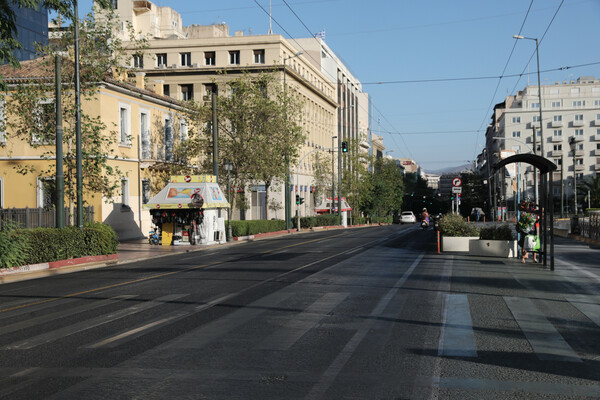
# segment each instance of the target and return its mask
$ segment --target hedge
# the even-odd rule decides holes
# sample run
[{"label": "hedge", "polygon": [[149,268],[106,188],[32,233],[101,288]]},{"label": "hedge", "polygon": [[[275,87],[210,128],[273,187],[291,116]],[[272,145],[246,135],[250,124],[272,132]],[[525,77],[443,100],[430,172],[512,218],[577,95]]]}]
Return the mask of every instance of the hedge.
[{"label": "hedge", "polygon": [[252,235],[260,233],[264,233],[280,231],[286,229],[285,221],[281,220],[246,220],[242,221],[233,220],[231,221],[232,235],[235,237]]},{"label": "hedge", "polygon": [[118,245],[117,236],[109,225],[97,223],[86,224],[82,230],[76,227],[52,228],[19,229],[0,232],[0,268],[4,268],[30,264],[34,264],[90,256],[116,254]]},{"label": "hedge", "polygon": [[470,237],[479,236],[479,230],[473,225],[466,222],[464,218],[460,215],[456,214],[446,214],[441,218],[440,223],[440,232],[443,236],[454,237]]}]

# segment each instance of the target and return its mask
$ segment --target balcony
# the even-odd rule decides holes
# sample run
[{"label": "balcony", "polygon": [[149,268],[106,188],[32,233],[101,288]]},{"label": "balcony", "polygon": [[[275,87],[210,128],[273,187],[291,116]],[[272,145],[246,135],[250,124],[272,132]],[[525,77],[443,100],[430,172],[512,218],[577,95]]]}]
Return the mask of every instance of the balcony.
[{"label": "balcony", "polygon": [[575,120],[571,122],[571,126],[574,127],[583,127],[585,126],[585,122],[581,120]]},{"label": "balcony", "polygon": [[133,1],[133,9],[136,14],[139,14],[151,11],[152,7],[152,3],[149,1],[139,1],[135,0],[137,1]]},{"label": "balcony", "polygon": [[600,149],[595,149],[593,152],[593,156],[600,157]]},{"label": "balcony", "polygon": [[551,142],[555,143],[559,143],[563,141],[563,136],[552,136],[551,138]]},{"label": "balcony", "polygon": [[[574,153],[575,153],[575,157],[583,157],[584,155],[584,150],[576,150]],[[570,156],[572,157],[573,155],[573,151],[571,151]]]},{"label": "balcony", "polygon": [[561,157],[562,153],[563,154],[562,150],[553,150],[550,155],[551,157],[556,158]]},{"label": "balcony", "polygon": [[593,135],[591,138],[592,141],[600,141],[600,134],[595,134],[597,135]]},{"label": "balcony", "polygon": [[586,166],[582,164],[578,164],[574,167],[576,167],[576,171],[584,171],[585,167]]},{"label": "balcony", "polygon": [[595,164],[594,169],[596,171],[600,171],[600,164]]},{"label": "balcony", "polygon": [[597,120],[593,120],[592,123],[593,126],[600,127],[600,119],[595,119]]},{"label": "balcony", "polygon": [[534,122],[529,122],[528,124],[528,128],[531,129],[535,128],[537,130],[541,129],[540,128],[540,122],[538,121]]},{"label": "balcony", "polygon": [[559,128],[563,127],[563,122],[561,121],[551,121],[550,125],[552,129],[553,128]]}]

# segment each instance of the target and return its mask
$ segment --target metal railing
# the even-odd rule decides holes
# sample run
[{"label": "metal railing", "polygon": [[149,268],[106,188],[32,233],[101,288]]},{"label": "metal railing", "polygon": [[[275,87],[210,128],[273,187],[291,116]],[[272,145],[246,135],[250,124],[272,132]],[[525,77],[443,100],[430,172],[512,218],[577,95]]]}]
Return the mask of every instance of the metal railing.
[{"label": "metal railing", "polygon": [[[54,208],[47,209],[45,208],[8,208],[6,209],[0,209],[0,230],[7,225],[11,225],[11,227],[20,228],[56,227],[56,213]],[[94,210],[93,206],[84,207],[84,222],[92,222],[94,219]],[[70,221],[69,215],[69,209],[65,207],[64,212],[65,217],[63,221]]]},{"label": "metal railing", "polygon": [[589,238],[595,240],[600,240],[600,213],[590,213],[590,217],[579,219],[579,225],[581,236]]}]

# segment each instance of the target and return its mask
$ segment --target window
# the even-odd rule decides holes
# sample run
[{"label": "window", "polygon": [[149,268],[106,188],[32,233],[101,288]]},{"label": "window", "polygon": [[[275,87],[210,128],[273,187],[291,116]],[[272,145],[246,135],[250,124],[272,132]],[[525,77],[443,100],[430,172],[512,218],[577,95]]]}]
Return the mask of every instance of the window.
[{"label": "window", "polygon": [[532,117],[532,121],[534,122],[538,122],[540,121],[540,117],[539,115],[535,115]]},{"label": "window", "polygon": [[556,144],[554,145],[553,146],[553,150],[556,151],[561,151],[562,149],[562,144]]},{"label": "window", "polygon": [[513,131],[512,133],[512,137],[514,138],[518,138],[521,137],[521,132],[519,131]]},{"label": "window", "polygon": [[3,178],[0,177],[0,209],[4,208],[3,193],[4,193],[3,182]]},{"label": "window", "polygon": [[583,165],[584,163],[583,164],[583,159],[581,158],[577,158],[575,164],[578,165]]},{"label": "window", "polygon": [[575,136],[578,136],[583,137],[584,135],[584,130],[582,129],[575,129]]},{"label": "window", "polygon": [[205,65],[210,66],[215,66],[216,64],[216,59],[215,52],[206,52],[204,53],[205,59]]},{"label": "window", "polygon": [[254,50],[254,63],[257,64],[265,64],[265,50]]},{"label": "window", "polygon": [[121,104],[119,106],[119,145],[131,145],[130,129],[131,125],[130,118],[130,106]]},{"label": "window", "polygon": [[181,99],[185,101],[188,101],[193,99],[193,85],[191,84],[183,84],[185,85],[180,85],[181,95]]},{"label": "window", "polygon": [[512,117],[512,123],[520,123],[521,121],[520,117]]},{"label": "window", "polygon": [[553,121],[556,122],[561,122],[562,120],[562,115],[556,115],[554,116],[553,117]]},{"label": "window", "polygon": [[146,204],[149,202],[150,198],[150,183],[149,179],[142,179],[142,204]]},{"label": "window", "polygon": [[240,63],[240,52],[238,51],[229,51],[229,64],[234,65],[239,65]]},{"label": "window", "polygon": [[580,143],[576,145],[576,150],[581,151],[585,150],[584,149],[584,147],[583,143]]},{"label": "window", "polygon": [[182,119],[180,119],[179,124],[179,137],[181,141],[186,141],[188,138],[188,125],[186,120]]},{"label": "window", "polygon": [[55,182],[53,178],[44,177],[40,177],[37,181],[38,185],[37,190],[37,207],[39,208],[50,209],[56,204],[57,194]]},{"label": "window", "polygon": [[157,61],[157,66],[159,67],[168,65],[167,64],[167,54],[165,53],[158,53],[157,55],[156,53]]},{"label": "window", "polygon": [[55,113],[56,106],[55,105],[54,100],[46,100],[41,102],[32,112],[33,125],[31,141],[32,144],[51,144],[55,143],[55,124],[56,120]]},{"label": "window", "polygon": [[572,96],[573,95],[579,95],[580,91],[580,88],[571,88],[570,92]]},{"label": "window", "polygon": [[594,106],[596,107],[600,106],[600,100],[594,100]]},{"label": "window", "polygon": [[[600,114],[597,114],[596,116],[596,120],[599,121],[600,121]],[[2,115],[0,114],[0,119],[1,117],[2,119]],[[0,110],[0,113],[3,111]]]},{"label": "window", "polygon": [[172,122],[170,117],[165,117],[164,122],[164,129],[165,159],[167,161],[172,161],[173,155],[173,147],[174,143],[173,136]]},{"label": "window", "polygon": [[581,108],[583,106],[583,102],[580,100],[576,101],[574,101],[572,102],[572,106],[576,108]]},{"label": "window", "polygon": [[129,182],[128,178],[121,178],[121,201],[122,205],[128,207],[129,205]]},{"label": "window", "polygon": [[140,69],[144,67],[143,62],[143,56],[141,55],[133,55],[132,60],[133,58],[133,67],[136,68],[140,68]]},{"label": "window", "polygon": [[166,96],[170,97],[170,85],[166,84],[164,84],[163,89],[163,94]]},{"label": "window", "polygon": [[148,120],[149,121],[148,112],[140,112],[140,129],[142,152],[142,159],[151,159],[150,133]]},{"label": "window", "polygon": [[551,107],[554,108],[560,108],[561,106],[561,102],[559,101],[554,101],[551,103]]},{"label": "window", "polygon": [[554,130],[553,132],[553,136],[556,137],[562,137],[562,130]]},{"label": "window", "polygon": [[181,59],[181,66],[191,66],[191,53],[189,52],[185,52],[187,53],[180,53]]},{"label": "window", "polygon": [[531,108],[534,109],[539,109],[540,107],[540,103],[531,103]]},{"label": "window", "polygon": [[574,120],[577,121],[583,121],[583,114],[577,114],[574,116]]},{"label": "window", "polygon": [[118,9],[118,0],[111,0],[111,4],[113,9],[116,10]]}]

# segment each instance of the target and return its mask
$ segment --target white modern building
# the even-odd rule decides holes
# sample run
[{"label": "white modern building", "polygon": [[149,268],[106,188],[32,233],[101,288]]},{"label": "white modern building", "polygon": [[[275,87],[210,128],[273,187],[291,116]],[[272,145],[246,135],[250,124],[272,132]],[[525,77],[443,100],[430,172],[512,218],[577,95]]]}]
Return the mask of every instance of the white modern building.
[{"label": "white modern building", "polygon": [[[537,85],[529,85],[515,95],[506,97],[505,102],[495,105],[492,121],[486,132],[486,148],[479,157],[481,170],[487,177],[487,163],[494,164],[500,159],[519,153],[534,153],[542,155],[555,163],[558,167],[553,176],[556,206],[560,208],[561,194],[564,208],[573,209],[573,177],[575,173],[578,184],[584,179],[596,175],[600,169],[600,79],[592,77],[581,77],[575,81],[556,82],[552,85],[541,85],[541,104]],[[510,210],[517,192],[522,197],[535,198],[533,168],[528,165],[513,165],[512,169],[507,171],[504,177],[496,179],[497,199],[506,202]],[[578,202],[580,209],[583,197]]]}]

